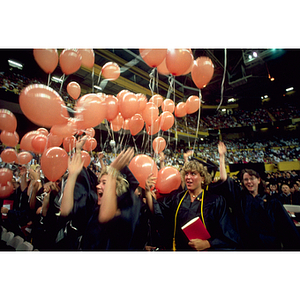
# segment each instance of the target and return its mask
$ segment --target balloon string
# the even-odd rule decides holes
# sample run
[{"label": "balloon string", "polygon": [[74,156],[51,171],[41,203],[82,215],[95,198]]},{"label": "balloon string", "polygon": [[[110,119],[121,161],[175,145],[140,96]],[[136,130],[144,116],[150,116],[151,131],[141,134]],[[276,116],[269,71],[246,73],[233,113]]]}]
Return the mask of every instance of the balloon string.
[{"label": "balloon string", "polygon": [[92,76],[91,74],[92,80],[92,93],[94,93],[94,67],[93,65],[92,72]]},{"label": "balloon string", "polygon": [[51,74],[49,72],[48,76],[48,80],[47,84],[48,88],[50,86],[50,82]]},{"label": "balloon string", "polygon": [[201,110],[202,96],[201,91],[199,88],[199,92],[200,106],[198,112],[197,128],[196,129],[196,137],[194,141],[194,143],[193,150],[195,154],[195,150],[196,140],[198,137],[199,126],[201,121]]},{"label": "balloon string", "polygon": [[225,47],[224,52],[224,68],[223,77],[221,85],[221,98],[219,106],[218,105],[217,109],[218,111],[221,106],[223,102],[224,85],[225,78],[227,65],[227,50]]},{"label": "balloon string", "polygon": [[99,73],[97,85],[99,86],[100,81],[102,73],[102,68],[100,72],[101,73]]},{"label": "balloon string", "polygon": [[62,88],[65,78],[65,74],[63,74],[61,78],[61,85],[59,90],[59,94],[61,94]]},{"label": "balloon string", "polygon": [[155,68],[153,68],[150,73],[149,76],[150,77],[149,84],[149,88],[151,92],[152,97],[154,93],[153,92],[153,84],[154,76]]},{"label": "balloon string", "polygon": [[132,136],[132,138],[134,145],[136,153],[138,153],[138,150],[134,136]]}]

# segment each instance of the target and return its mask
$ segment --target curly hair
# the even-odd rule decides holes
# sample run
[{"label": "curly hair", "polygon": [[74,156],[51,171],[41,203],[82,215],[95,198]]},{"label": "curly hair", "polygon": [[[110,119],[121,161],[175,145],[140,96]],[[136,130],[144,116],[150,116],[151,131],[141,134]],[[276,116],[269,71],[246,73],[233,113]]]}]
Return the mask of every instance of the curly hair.
[{"label": "curly hair", "polygon": [[184,183],[186,173],[192,171],[197,171],[200,175],[200,176],[204,178],[204,182],[203,185],[205,186],[209,185],[212,181],[212,176],[208,171],[206,166],[205,166],[201,163],[195,160],[190,160],[192,161],[187,161],[184,165],[181,171],[181,177]]},{"label": "curly hair", "polygon": [[[116,180],[116,194],[118,197],[125,193],[128,190],[129,186],[129,182],[122,176],[120,172],[119,171]],[[98,177],[98,183],[103,175],[108,175],[108,172],[110,167],[109,166],[107,167],[106,165],[106,167],[102,169]]]}]

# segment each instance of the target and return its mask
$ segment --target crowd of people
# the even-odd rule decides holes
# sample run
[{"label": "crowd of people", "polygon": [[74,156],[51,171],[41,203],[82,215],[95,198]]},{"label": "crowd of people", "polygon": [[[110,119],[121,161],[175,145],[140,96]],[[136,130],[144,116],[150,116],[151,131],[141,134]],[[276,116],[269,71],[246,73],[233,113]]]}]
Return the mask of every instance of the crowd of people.
[{"label": "crowd of people", "polygon": [[[265,180],[256,171],[247,169],[241,172],[241,177],[227,176],[225,162],[228,158],[227,148],[223,142],[219,142],[217,146],[218,165],[200,159],[190,150],[182,154],[183,164],[179,165],[181,173],[181,185],[167,194],[160,194],[155,188],[156,177],[150,172],[143,183],[138,181],[127,166],[135,154],[132,147],[122,151],[117,155],[108,155],[101,152],[96,154],[87,168],[83,166],[81,150],[85,142],[84,136],[76,144],[76,151],[69,157],[68,168],[65,174],[55,182],[48,181],[44,176],[38,161],[33,161],[27,166],[15,166],[13,179],[14,191],[7,199],[14,201],[12,207],[8,208],[1,205],[2,226],[32,244],[35,249],[48,251],[53,250],[61,251],[82,250],[130,250],[134,251],[195,250],[300,250],[300,233],[295,225],[299,215],[295,212],[287,212],[283,204],[300,205],[299,189],[300,183],[297,171],[269,173]],[[188,238],[182,229],[185,224],[199,216],[207,236]],[[162,152],[158,156],[158,169],[168,165],[167,155]],[[215,180],[214,173],[219,168],[220,178]]]}]

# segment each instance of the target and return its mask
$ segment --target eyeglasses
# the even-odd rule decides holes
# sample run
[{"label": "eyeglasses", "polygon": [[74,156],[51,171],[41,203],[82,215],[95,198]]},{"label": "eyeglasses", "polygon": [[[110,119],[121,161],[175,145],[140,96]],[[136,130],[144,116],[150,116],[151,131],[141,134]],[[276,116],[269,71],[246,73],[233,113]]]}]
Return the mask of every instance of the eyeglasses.
[{"label": "eyeglasses", "polygon": [[252,182],[256,179],[258,178],[254,176],[251,176],[253,177],[243,179],[244,183],[245,182],[251,181]]}]

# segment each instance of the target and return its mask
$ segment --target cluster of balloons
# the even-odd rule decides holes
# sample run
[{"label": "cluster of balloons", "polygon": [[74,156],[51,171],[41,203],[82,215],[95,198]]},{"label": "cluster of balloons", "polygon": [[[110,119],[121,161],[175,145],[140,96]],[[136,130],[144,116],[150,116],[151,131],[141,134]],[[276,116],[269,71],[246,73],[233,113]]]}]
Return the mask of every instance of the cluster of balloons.
[{"label": "cluster of balloons", "polygon": [[210,81],[213,75],[214,71],[214,66],[210,58],[204,56],[194,59],[191,49],[181,48],[183,49],[139,49],[140,54],[143,59],[147,65],[153,68],[157,68],[158,73],[164,75],[168,75],[170,74],[175,76],[186,75],[191,73],[192,79],[195,85],[200,89],[204,88]]}]

